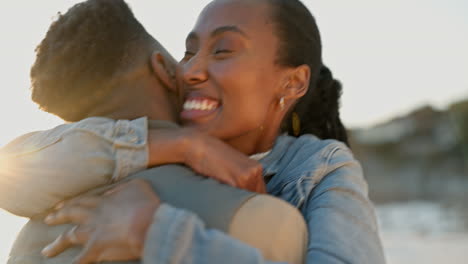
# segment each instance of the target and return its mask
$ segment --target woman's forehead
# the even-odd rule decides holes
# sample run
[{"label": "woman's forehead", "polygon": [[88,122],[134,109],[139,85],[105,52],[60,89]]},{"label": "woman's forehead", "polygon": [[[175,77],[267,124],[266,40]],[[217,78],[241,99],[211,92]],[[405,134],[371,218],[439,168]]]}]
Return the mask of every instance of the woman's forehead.
[{"label": "woman's forehead", "polygon": [[202,12],[199,17],[195,26],[194,31],[199,34],[204,33],[210,33],[220,27],[235,27],[247,32],[259,30],[265,30],[265,27],[270,27],[271,22],[270,19],[270,10],[266,1],[258,0],[251,1],[245,0],[218,0],[210,3]]}]

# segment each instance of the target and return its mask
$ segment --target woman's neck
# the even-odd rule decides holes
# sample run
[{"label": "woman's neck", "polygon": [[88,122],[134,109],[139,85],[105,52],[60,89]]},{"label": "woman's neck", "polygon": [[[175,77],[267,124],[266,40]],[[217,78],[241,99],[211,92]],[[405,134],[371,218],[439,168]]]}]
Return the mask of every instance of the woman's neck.
[{"label": "woman's neck", "polygon": [[247,155],[251,155],[264,152],[271,150],[278,136],[278,132],[270,133],[267,132],[272,130],[266,130],[262,128],[258,128],[257,130],[247,134],[231,139],[225,140],[226,143],[230,145],[234,148],[238,150]]}]

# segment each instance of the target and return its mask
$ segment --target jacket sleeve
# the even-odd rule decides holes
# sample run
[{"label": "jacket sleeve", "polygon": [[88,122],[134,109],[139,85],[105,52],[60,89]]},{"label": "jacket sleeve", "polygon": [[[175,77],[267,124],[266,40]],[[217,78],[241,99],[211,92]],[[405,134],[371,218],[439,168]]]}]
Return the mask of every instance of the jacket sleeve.
[{"label": "jacket sleeve", "polygon": [[386,263],[378,231],[376,218],[373,206],[368,197],[368,188],[360,165],[352,156],[348,149],[338,149],[330,158],[324,177],[311,192],[304,204],[302,210],[308,226],[309,236],[307,263],[326,263],[377,264]]},{"label": "jacket sleeve", "polygon": [[147,118],[142,118],[131,121],[125,120],[117,121],[105,118],[88,118],[76,123],[65,124],[49,130],[30,133],[20,137],[0,149],[0,207],[16,215],[30,217],[43,212],[62,200],[99,186],[115,181],[147,167],[148,159],[147,133],[148,129]]},{"label": "jacket sleeve", "polygon": [[[350,263],[363,264],[369,263],[376,264],[386,263],[377,229],[376,219],[373,207],[367,196],[367,185],[364,179],[360,165],[354,159],[349,151],[338,150],[331,157],[329,161],[331,165],[323,170],[323,178],[308,195],[302,207],[302,212],[308,225],[309,235],[306,262],[311,264],[328,263],[346,264]],[[236,240],[219,231],[207,229],[197,216],[189,212],[166,205],[162,205],[155,214],[153,223],[146,238],[143,264],[158,263],[247,263],[257,264],[264,263],[272,263],[263,259],[259,251]]]},{"label": "jacket sleeve", "polygon": [[230,237],[224,233],[218,230],[205,228],[204,223],[194,214],[188,211],[172,207],[166,204],[162,204],[156,212],[154,216],[154,220],[148,232],[145,244],[143,260],[143,264],[168,263],[194,264],[221,263],[228,264],[233,263],[258,264],[279,263],[265,261],[258,250]]}]

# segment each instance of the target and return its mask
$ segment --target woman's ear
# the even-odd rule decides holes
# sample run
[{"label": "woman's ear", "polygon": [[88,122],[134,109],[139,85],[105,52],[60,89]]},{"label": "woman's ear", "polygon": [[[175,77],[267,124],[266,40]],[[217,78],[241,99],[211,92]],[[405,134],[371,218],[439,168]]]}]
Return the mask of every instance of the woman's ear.
[{"label": "woman's ear", "polygon": [[309,65],[301,65],[291,70],[289,74],[288,79],[285,85],[284,92],[284,100],[292,100],[297,99],[303,96],[307,93],[309,87],[311,71]]},{"label": "woman's ear", "polygon": [[177,87],[176,88],[175,70],[175,66],[170,64],[160,52],[154,52],[151,56],[151,66],[154,73],[159,80],[172,91],[176,93]]}]

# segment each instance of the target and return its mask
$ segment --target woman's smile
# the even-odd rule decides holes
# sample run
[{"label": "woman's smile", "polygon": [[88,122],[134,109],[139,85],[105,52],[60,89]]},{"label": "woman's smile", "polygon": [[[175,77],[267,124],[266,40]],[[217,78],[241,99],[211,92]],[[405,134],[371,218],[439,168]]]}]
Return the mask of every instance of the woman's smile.
[{"label": "woman's smile", "polygon": [[189,94],[185,100],[183,105],[183,109],[181,113],[181,118],[186,121],[191,122],[196,122],[201,119],[206,119],[211,117],[209,116],[214,116],[220,110],[221,106],[220,101],[206,96],[194,95]]},{"label": "woman's smile", "polygon": [[[189,125],[212,136],[225,140],[228,144],[245,153],[250,154],[270,148],[283,114],[276,106],[286,82],[287,77],[290,71],[289,67],[281,66],[275,63],[279,44],[279,40],[274,32],[273,24],[269,22],[271,15],[271,9],[267,2],[232,1],[213,2],[205,8],[193,29],[186,39],[186,52],[184,58],[180,61],[178,74],[181,81],[183,100],[182,111],[180,115],[184,125]],[[267,135],[262,131],[273,131]]]}]

